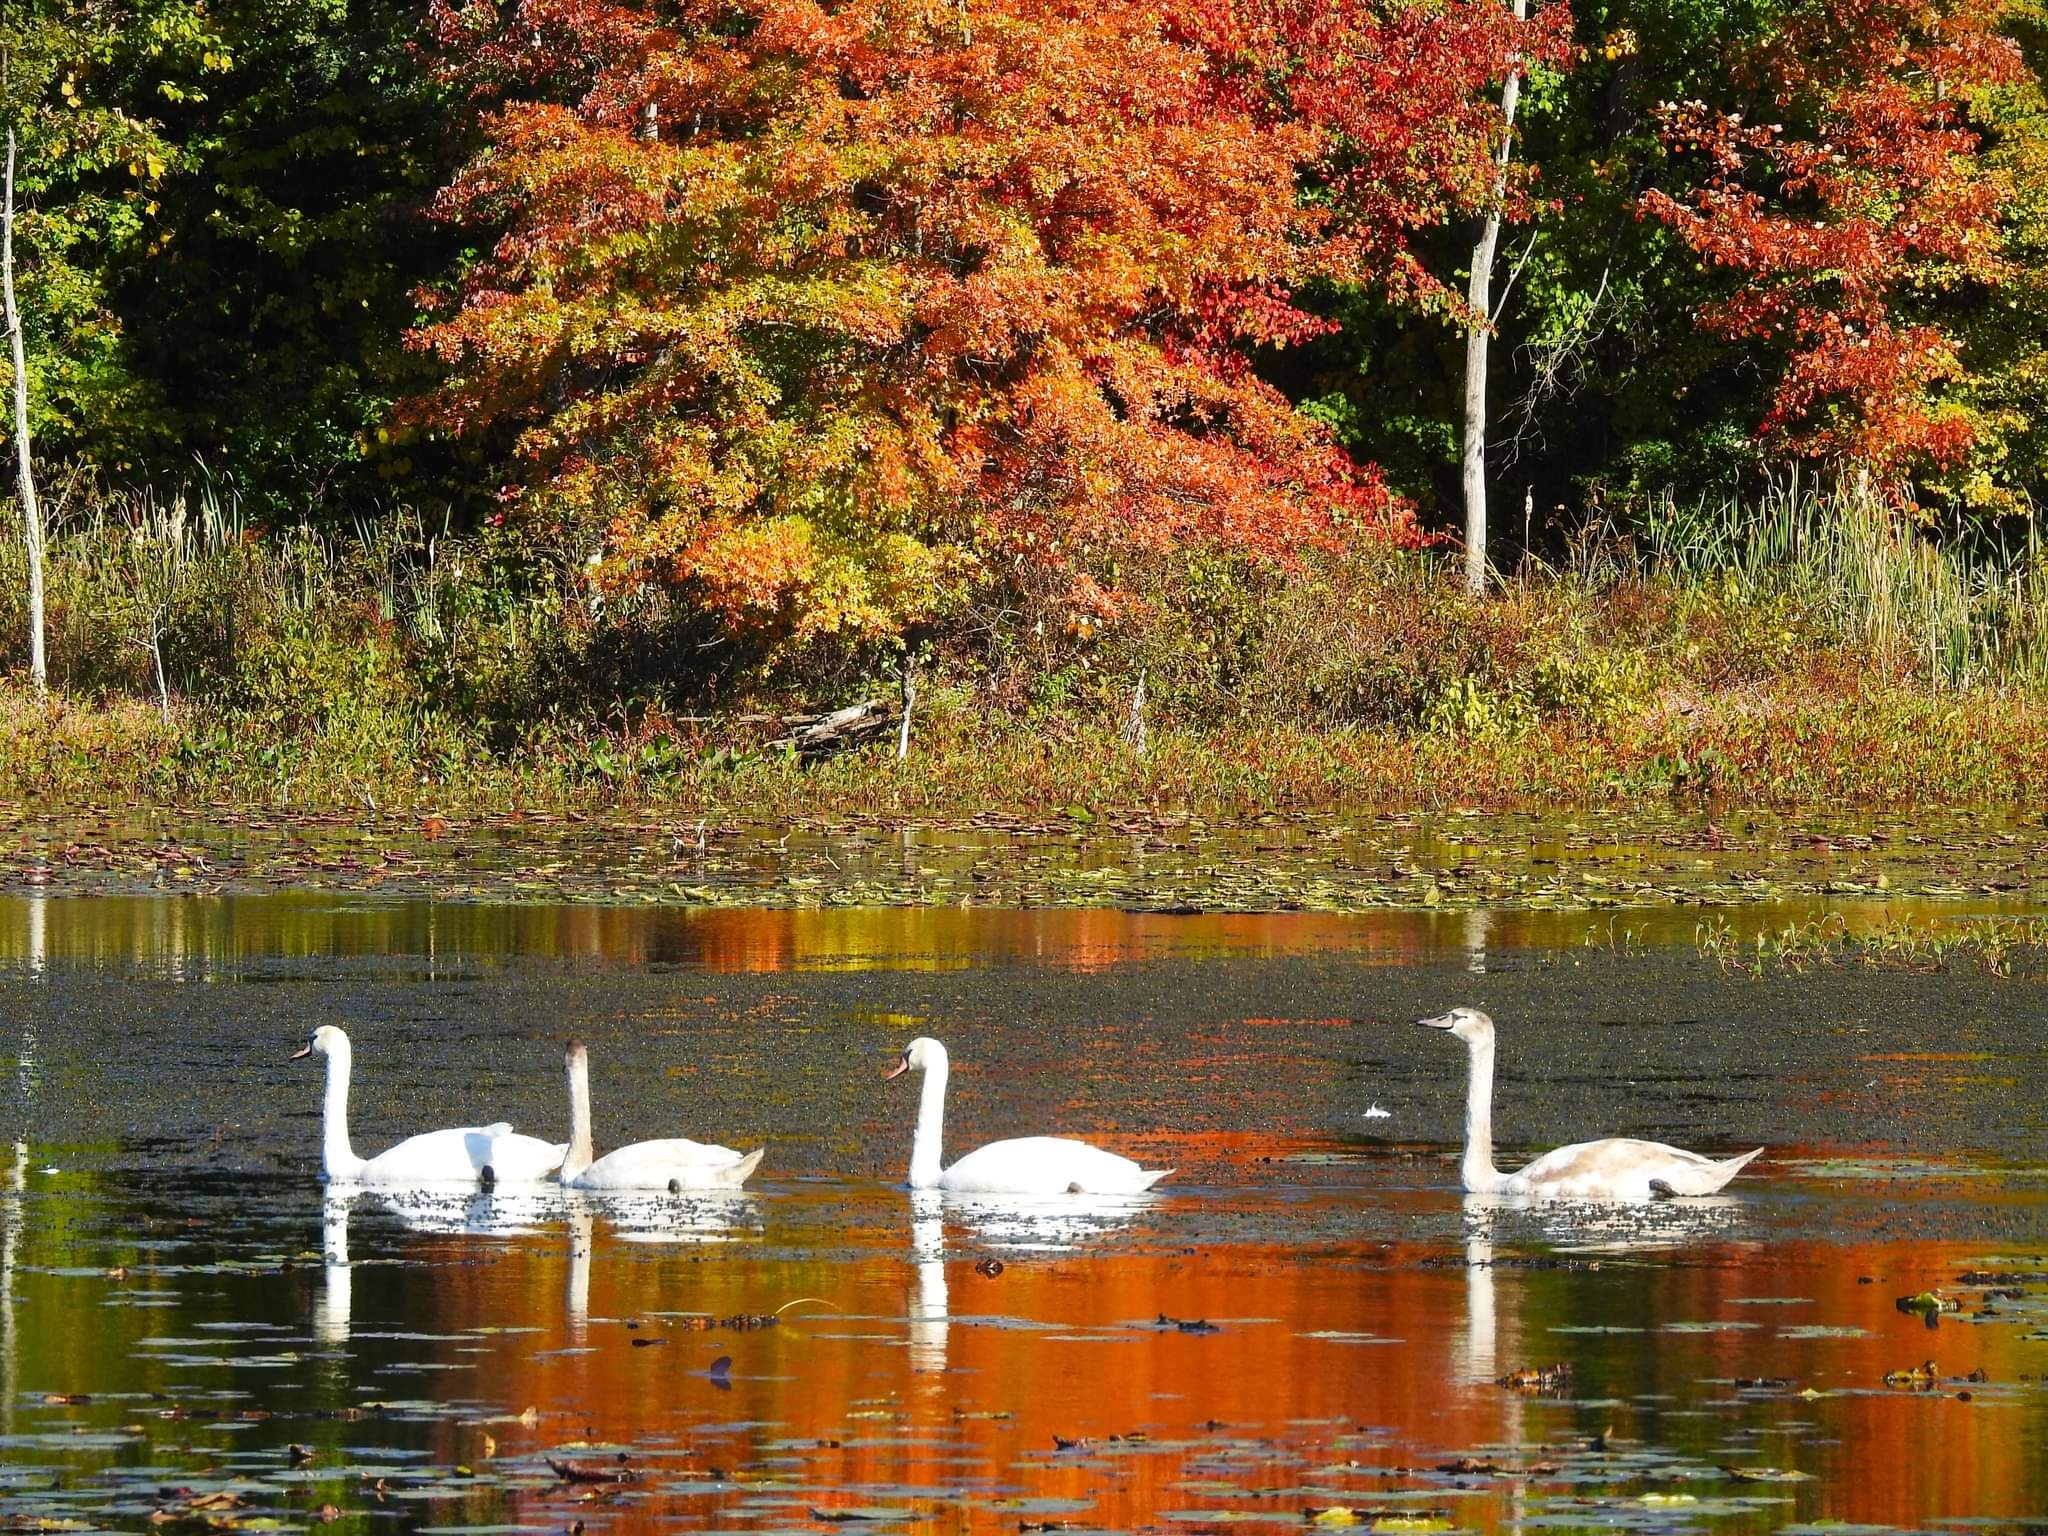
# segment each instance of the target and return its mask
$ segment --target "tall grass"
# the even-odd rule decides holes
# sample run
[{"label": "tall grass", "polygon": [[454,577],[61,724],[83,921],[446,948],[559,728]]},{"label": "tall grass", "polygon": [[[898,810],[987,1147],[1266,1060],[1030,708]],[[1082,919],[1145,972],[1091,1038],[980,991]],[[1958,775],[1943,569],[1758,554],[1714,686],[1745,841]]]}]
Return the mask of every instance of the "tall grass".
[{"label": "tall grass", "polygon": [[1792,597],[1820,616],[1837,638],[1866,647],[1873,660],[1913,670],[1937,685],[1955,688],[2004,684],[2048,687],[2048,549],[2033,518],[2018,539],[1937,537],[1868,485],[1823,486],[1793,474],[1749,499],[1683,503],[1666,496],[1643,517],[1640,540],[1654,570],[1684,585],[1718,584],[1750,599]]},{"label": "tall grass", "polygon": [[[47,553],[49,647],[53,685],[73,695],[148,694],[168,709],[173,694],[213,703],[243,703],[267,692],[310,653],[323,649],[386,651],[390,665],[426,669],[422,679],[437,685],[456,669],[471,683],[497,682],[509,662],[560,643],[573,593],[544,560],[503,560],[480,542],[452,540],[407,510],[339,532],[305,526],[260,532],[247,527],[237,503],[210,481],[187,491],[98,499],[72,513],[51,530]],[[0,539],[0,672],[17,664],[26,651],[25,558],[20,541]],[[486,668],[464,650],[488,650],[495,660]]]}]

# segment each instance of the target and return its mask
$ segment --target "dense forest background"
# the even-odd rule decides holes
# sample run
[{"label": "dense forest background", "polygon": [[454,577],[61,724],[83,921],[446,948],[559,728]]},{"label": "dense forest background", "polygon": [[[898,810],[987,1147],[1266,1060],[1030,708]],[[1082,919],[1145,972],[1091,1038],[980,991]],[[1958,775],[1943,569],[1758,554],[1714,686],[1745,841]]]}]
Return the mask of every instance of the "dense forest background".
[{"label": "dense forest background", "polygon": [[[1759,682],[2034,688],[2048,681],[2048,594],[2035,517],[2048,372],[2048,128],[2042,7],[1990,0],[1324,0],[472,0],[10,0],[0,20],[6,123],[18,142],[15,243],[33,451],[50,529],[52,681],[75,698],[150,703],[187,758],[253,732],[310,750],[343,708],[402,720],[373,754],[515,757],[570,726],[700,759],[703,739],[673,724],[765,698],[835,703],[923,668],[990,705],[1129,723],[1135,687],[1180,720],[1272,719],[1510,739],[1559,719],[1639,717]],[[1475,608],[1455,592],[1467,340],[1489,336],[1484,425],[1494,599]],[[0,659],[26,655],[18,510],[0,571]],[[1498,225],[1487,317],[1470,306],[1474,244]]]}]

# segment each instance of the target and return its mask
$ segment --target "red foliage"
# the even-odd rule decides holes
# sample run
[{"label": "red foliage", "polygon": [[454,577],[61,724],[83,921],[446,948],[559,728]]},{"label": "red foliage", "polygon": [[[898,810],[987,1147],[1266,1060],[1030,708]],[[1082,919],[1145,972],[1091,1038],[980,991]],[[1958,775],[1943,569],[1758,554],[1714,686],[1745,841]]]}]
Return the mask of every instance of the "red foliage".
[{"label": "red foliage", "polygon": [[1960,345],[1948,331],[1914,313],[1913,300],[1936,290],[2004,280],[1997,215],[2008,189],[1981,159],[1981,138],[1966,119],[1972,93],[2016,78],[2022,66],[2016,47],[1998,32],[2001,0],[1803,0],[1749,66],[1787,122],[1758,124],[1693,103],[1666,108],[1666,143],[1708,156],[1709,176],[1682,200],[1656,190],[1643,196],[1642,209],[1673,226],[1706,261],[1739,274],[1741,287],[1703,319],[1723,336],[1781,341],[1790,354],[1762,430],[1795,450],[1889,474],[1958,461],[1975,439],[1969,414],[1942,401],[1939,385],[1961,374]]},{"label": "red foliage", "polygon": [[835,0],[437,0],[434,16],[448,74],[478,101],[488,144],[439,199],[438,214],[494,236],[414,343],[445,363],[445,384],[407,410],[417,428],[510,435],[515,499],[542,513],[607,523],[615,573],[680,580],[735,622],[887,628],[913,618],[928,589],[974,562],[1016,559],[1075,571],[1119,547],[1210,541],[1276,560],[1358,533],[1414,538],[1409,509],[1251,371],[1250,352],[1319,333],[1291,295],[1308,278],[1380,283],[1418,303],[1453,303],[1413,257],[1408,236],[1486,195],[1493,113],[1484,94],[1516,49],[1555,52],[1563,19],[1521,30],[1494,0]]}]

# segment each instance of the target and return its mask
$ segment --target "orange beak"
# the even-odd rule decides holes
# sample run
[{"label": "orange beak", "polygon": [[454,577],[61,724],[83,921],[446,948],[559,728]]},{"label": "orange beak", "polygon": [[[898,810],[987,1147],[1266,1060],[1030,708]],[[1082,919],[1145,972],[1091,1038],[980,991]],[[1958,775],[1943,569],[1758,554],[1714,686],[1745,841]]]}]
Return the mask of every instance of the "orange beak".
[{"label": "orange beak", "polygon": [[909,1060],[906,1052],[893,1067],[884,1072],[883,1077],[884,1081],[893,1079],[909,1070]]},{"label": "orange beak", "polygon": [[313,1046],[310,1039],[300,1049],[292,1053],[290,1059],[295,1060],[305,1058],[313,1052]]}]

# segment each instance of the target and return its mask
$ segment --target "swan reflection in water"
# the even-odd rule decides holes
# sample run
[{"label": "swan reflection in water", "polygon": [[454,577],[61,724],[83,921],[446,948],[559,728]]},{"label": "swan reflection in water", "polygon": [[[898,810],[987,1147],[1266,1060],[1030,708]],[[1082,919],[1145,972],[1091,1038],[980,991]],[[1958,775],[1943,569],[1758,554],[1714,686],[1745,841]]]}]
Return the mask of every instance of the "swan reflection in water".
[{"label": "swan reflection in water", "polygon": [[568,1203],[568,1268],[564,1301],[565,1315],[572,1335],[579,1343],[584,1336],[588,1322],[591,1257],[594,1245],[596,1213],[588,1198],[572,1197]]},{"label": "swan reflection in water", "polygon": [[1122,1194],[1071,1193],[1045,1196],[986,1194],[963,1195],[946,1192],[943,1197],[945,1211],[976,1240],[995,1247],[1056,1252],[1076,1248],[1087,1241],[1132,1227],[1140,1216],[1161,1206],[1162,1197],[1148,1193]]},{"label": "swan reflection in water", "polygon": [[1647,1202],[1575,1202],[1516,1195],[1466,1194],[1462,1198],[1467,1240],[1538,1242],[1567,1253],[1646,1252],[1741,1234],[1749,1204],[1740,1196],[1721,1195],[1664,1199]]},{"label": "swan reflection in water", "polygon": [[313,1332],[321,1343],[346,1343],[350,1336],[352,1301],[351,1219],[360,1205],[390,1213],[408,1233],[509,1237],[540,1235],[561,1224],[567,1231],[569,1260],[565,1310],[571,1323],[579,1326],[587,1319],[591,1256],[600,1222],[612,1239],[623,1242],[684,1244],[757,1240],[765,1231],[755,1197],[739,1192],[691,1192],[683,1194],[596,1194],[547,1186],[477,1190],[329,1190],[322,1204],[324,1283],[313,1309]]},{"label": "swan reflection in water", "polygon": [[[1495,1240],[1518,1237],[1539,1242],[1562,1254],[1647,1253],[1729,1235],[1741,1227],[1745,1205],[1739,1197],[1719,1196],[1665,1200],[1646,1205],[1571,1203],[1502,1195],[1470,1194],[1463,1196],[1466,1321],[1454,1344],[1454,1365],[1461,1378],[1489,1382],[1527,1362],[1515,1361],[1503,1367],[1495,1281]],[[1510,1317],[1506,1344],[1510,1351],[1519,1346]],[[1513,1411],[1511,1427],[1519,1428],[1519,1410]]]},{"label": "swan reflection in water", "polygon": [[948,1341],[948,1297],[944,1258],[943,1214],[947,1200],[936,1189],[911,1192],[911,1248],[916,1274],[908,1305],[910,1363],[914,1374],[940,1374],[946,1370]]},{"label": "swan reflection in water", "polygon": [[950,1218],[965,1238],[981,1246],[1048,1252],[1071,1251],[1092,1239],[1125,1229],[1162,1201],[1156,1195],[964,1195],[922,1188],[909,1194],[910,1248],[913,1272],[907,1298],[908,1343],[913,1374],[934,1375],[946,1371],[949,1321],[948,1290],[945,1261],[945,1222]]},{"label": "swan reflection in water", "polygon": [[536,1189],[469,1191],[434,1188],[381,1190],[329,1187],[322,1200],[323,1287],[313,1307],[312,1325],[315,1338],[325,1344],[344,1344],[350,1339],[352,1320],[352,1261],[350,1224],[360,1206],[389,1211],[407,1231],[432,1234],[522,1235],[541,1231],[541,1224],[562,1214],[560,1191]]},{"label": "swan reflection in water", "polygon": [[643,1192],[588,1192],[568,1188],[562,1191],[572,1212],[585,1211],[602,1220],[614,1240],[638,1243],[721,1243],[758,1240],[766,1234],[759,1201],[752,1194],[737,1190],[690,1190],[677,1193]]},{"label": "swan reflection in water", "polygon": [[566,1301],[567,1318],[579,1335],[588,1318],[591,1259],[600,1222],[614,1241],[643,1244],[700,1244],[760,1240],[765,1230],[758,1201],[751,1195],[737,1190],[693,1191],[677,1194],[642,1192],[594,1193],[564,1188],[569,1234],[569,1270]]},{"label": "swan reflection in water", "polygon": [[349,1341],[352,1310],[352,1277],[348,1222],[361,1191],[329,1192],[323,1197],[322,1214],[323,1242],[323,1286],[313,1305],[312,1326],[315,1339],[322,1343],[339,1344]]},{"label": "swan reflection in water", "polygon": [[1499,1197],[1468,1195],[1463,1198],[1465,1237],[1466,1317],[1464,1329],[1456,1337],[1454,1352],[1458,1376],[1471,1381],[1494,1381],[1502,1374],[1498,1364],[1498,1351],[1493,1232],[1494,1219],[1502,1203]]}]

